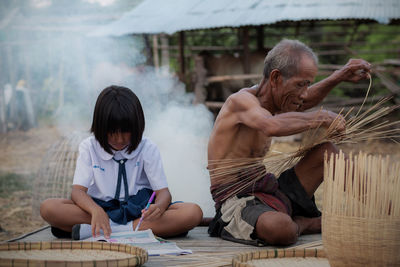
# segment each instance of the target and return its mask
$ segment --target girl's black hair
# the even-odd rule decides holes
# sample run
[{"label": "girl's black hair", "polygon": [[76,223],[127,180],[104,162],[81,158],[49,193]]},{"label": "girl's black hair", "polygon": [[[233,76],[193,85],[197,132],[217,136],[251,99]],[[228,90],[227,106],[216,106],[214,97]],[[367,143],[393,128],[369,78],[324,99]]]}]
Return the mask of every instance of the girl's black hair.
[{"label": "girl's black hair", "polygon": [[143,110],[140,102],[137,96],[129,88],[113,85],[103,89],[97,99],[94,111],[91,131],[102,147],[108,153],[112,154],[111,148],[108,142],[108,134],[120,132],[122,133],[127,132],[131,133],[131,140],[128,149],[128,153],[130,153],[136,149],[142,139],[143,133],[145,126],[145,122]]}]

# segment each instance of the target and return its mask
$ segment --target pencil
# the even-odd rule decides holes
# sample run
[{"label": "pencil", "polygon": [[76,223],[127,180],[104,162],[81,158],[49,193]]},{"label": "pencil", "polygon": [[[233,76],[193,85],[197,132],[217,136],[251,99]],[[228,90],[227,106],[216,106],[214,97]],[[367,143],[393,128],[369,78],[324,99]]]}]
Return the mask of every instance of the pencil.
[{"label": "pencil", "polygon": [[[145,208],[145,210],[147,210],[152,202],[156,194],[154,190]],[[135,233],[138,230],[143,220],[143,213],[139,221],[139,222],[136,227],[135,229]]]}]

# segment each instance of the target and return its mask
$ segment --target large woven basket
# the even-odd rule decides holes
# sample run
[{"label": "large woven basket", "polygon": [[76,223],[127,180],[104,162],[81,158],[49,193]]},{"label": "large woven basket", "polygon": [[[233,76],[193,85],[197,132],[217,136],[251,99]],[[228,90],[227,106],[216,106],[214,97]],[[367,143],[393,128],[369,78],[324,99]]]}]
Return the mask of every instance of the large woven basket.
[{"label": "large woven basket", "polygon": [[0,266],[14,267],[29,266],[63,266],[67,267],[80,266],[106,266],[110,267],[115,266],[121,267],[126,266],[138,266],[144,264],[148,258],[148,254],[144,249],[129,245],[103,242],[85,242],[60,241],[56,242],[13,242],[0,244]]},{"label": "large woven basket", "polygon": [[361,152],[355,156],[351,154],[346,156],[341,152],[336,155],[332,155],[329,161],[325,159],[324,174],[324,196],[322,222],[322,233],[323,245],[330,263],[331,267],[369,267],[400,266],[400,162],[392,161],[390,157],[372,156]]},{"label": "large woven basket", "polygon": [[260,250],[246,253],[242,253],[234,257],[232,261],[232,267],[257,267],[266,266],[270,267],[279,266],[291,266],[295,267],[300,266],[306,267],[311,266],[317,267],[318,266],[329,266],[329,262],[326,258],[324,250],[320,248],[307,248],[303,249],[295,248],[291,248],[287,249],[272,249]]},{"label": "large woven basket", "polygon": [[322,219],[322,233],[324,247],[326,250],[331,266],[340,266],[344,267],[349,266],[358,266],[362,267],[369,266],[400,266],[400,219],[386,220],[388,219],[366,218],[334,215],[328,213],[324,213]]}]

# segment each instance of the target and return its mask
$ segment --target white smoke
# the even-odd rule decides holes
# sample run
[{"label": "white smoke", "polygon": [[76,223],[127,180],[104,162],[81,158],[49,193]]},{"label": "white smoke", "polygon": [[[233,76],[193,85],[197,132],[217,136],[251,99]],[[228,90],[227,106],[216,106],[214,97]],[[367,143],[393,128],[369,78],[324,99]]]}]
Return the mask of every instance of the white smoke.
[{"label": "white smoke", "polygon": [[[153,68],[145,66],[144,45],[141,37],[126,36],[118,38],[88,37],[90,29],[94,30],[96,24],[104,23],[91,20],[90,25],[85,22],[72,25],[63,25],[69,21],[76,23],[75,19],[68,20],[68,17],[60,18],[61,24],[43,25],[46,9],[57,3],[57,1],[36,1],[35,4],[40,5],[41,9],[39,16],[29,14],[29,8],[25,7],[21,22],[25,21],[34,29],[48,28],[53,29],[59,26],[63,31],[48,30],[43,32],[39,30],[33,32],[26,38],[31,38],[29,45],[13,47],[13,55],[16,59],[16,69],[20,69],[15,80],[28,79],[24,71],[29,69],[31,78],[28,83],[33,96],[33,102],[39,118],[45,118],[60,129],[60,132],[67,134],[77,130],[88,132],[91,122],[95,102],[100,91],[111,84],[129,87],[137,94],[143,105],[146,121],[145,135],[151,138],[159,147],[173,200],[198,203],[206,216],[213,216],[214,210],[209,188],[210,183],[207,170],[207,143],[213,121],[212,115],[204,105],[192,105],[193,95],[187,93],[183,84],[172,75],[163,76],[157,75]],[[114,5],[112,1],[91,1],[85,0],[80,3],[86,5],[93,2]],[[68,9],[80,12],[79,6]],[[48,14],[51,18],[58,14]]]}]

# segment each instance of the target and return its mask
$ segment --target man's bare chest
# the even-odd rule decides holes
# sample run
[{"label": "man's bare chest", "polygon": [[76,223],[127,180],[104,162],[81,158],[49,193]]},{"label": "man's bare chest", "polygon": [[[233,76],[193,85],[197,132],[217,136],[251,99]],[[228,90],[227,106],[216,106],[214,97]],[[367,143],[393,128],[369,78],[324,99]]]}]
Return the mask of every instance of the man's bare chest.
[{"label": "man's bare chest", "polygon": [[271,138],[264,135],[262,132],[258,131],[242,131],[238,136],[239,142],[235,142],[238,144],[238,148],[240,151],[242,155],[242,157],[263,157],[268,151],[270,147],[271,143]]}]

